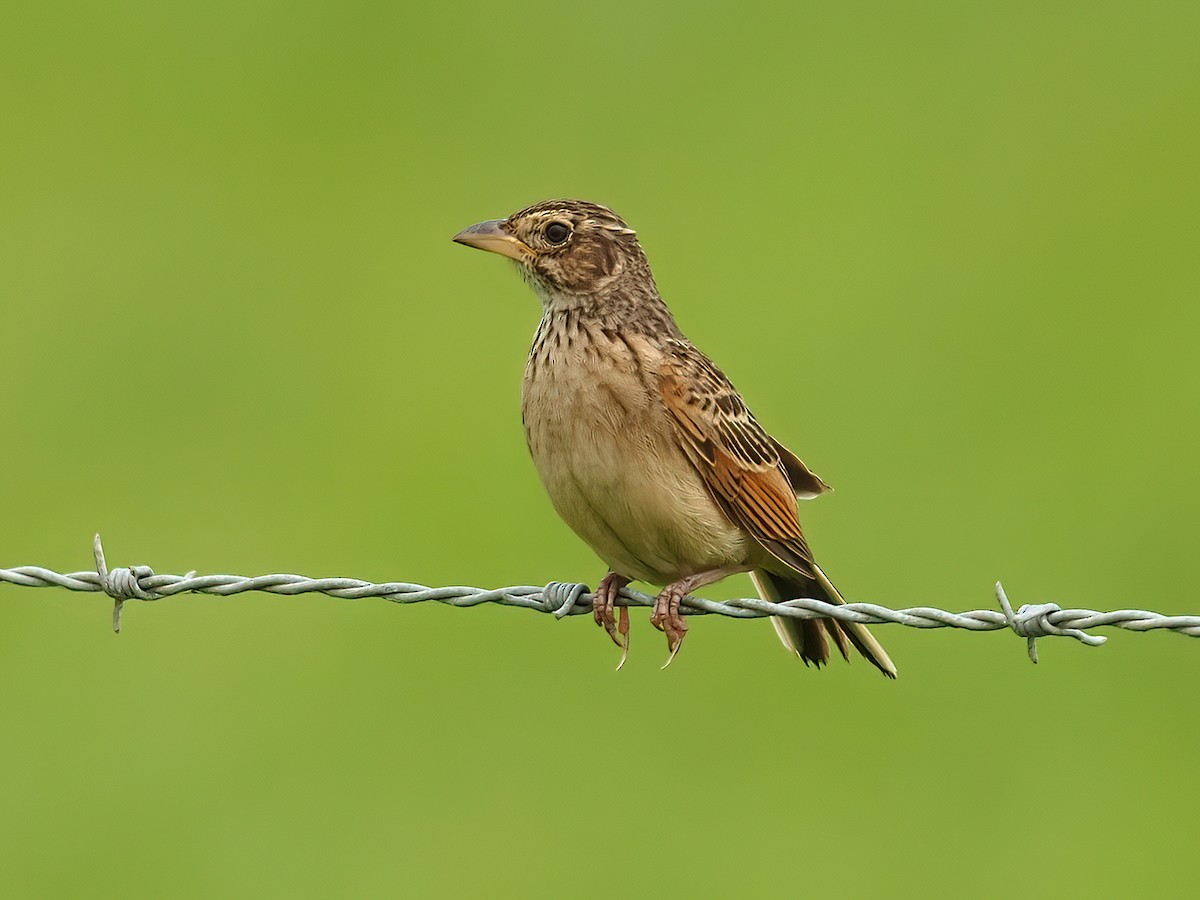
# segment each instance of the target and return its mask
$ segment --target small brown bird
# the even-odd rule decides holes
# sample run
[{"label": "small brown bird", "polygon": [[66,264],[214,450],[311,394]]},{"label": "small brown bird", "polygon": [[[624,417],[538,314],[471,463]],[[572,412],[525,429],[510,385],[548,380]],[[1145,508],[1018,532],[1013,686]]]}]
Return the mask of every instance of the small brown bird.
[{"label": "small brown bird", "polygon": [[[557,512],[610,568],[594,594],[594,617],[624,652],[628,652],[628,613],[621,607],[619,625],[613,615],[618,591],[634,580],[665,586],[653,606],[652,624],[666,634],[672,660],[688,629],[679,607],[686,594],[734,573],[749,572],[764,600],[815,598],[839,605],[845,601],[812,558],[798,520],[797,498],[812,499],[831,488],[761,427],[725,374],[685,338],[658,292],[648,261],[633,230],[608,208],[581,200],[548,200],[498,220],[485,221],[459,232],[454,241],[511,258],[543,304],[543,315],[528,358],[523,385],[523,420],[531,456]],[[830,637],[847,660],[850,644],[890,678],[897,670],[878,640],[861,624],[776,617],[771,621],[787,649],[819,667],[830,659]]]}]

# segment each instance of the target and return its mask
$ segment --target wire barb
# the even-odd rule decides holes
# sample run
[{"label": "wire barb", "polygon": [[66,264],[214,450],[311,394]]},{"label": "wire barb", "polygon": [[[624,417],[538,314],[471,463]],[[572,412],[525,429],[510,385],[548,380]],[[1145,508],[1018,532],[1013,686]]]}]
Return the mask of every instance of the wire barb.
[{"label": "wire barb", "polygon": [[139,566],[119,568],[110,572],[107,567],[101,536],[97,533],[94,538],[93,547],[96,569],[101,589],[114,600],[112,619],[113,632],[119,634],[121,629],[123,606],[125,600],[134,599],[149,601],[160,599],[161,595],[142,588],[138,579],[155,575],[149,566]]},{"label": "wire barb", "polygon": [[569,583],[549,582],[543,590],[544,609],[559,620],[571,614],[580,597],[589,592],[587,585],[580,583]]},{"label": "wire barb", "polygon": [[1106,642],[1106,637],[1095,635],[1089,635],[1077,628],[1059,628],[1050,619],[1051,614],[1062,612],[1061,607],[1054,603],[1022,605],[1015,614],[1001,582],[996,582],[996,594],[1008,624],[1016,634],[1027,638],[1028,657],[1035,664],[1039,662],[1036,645],[1036,638],[1050,636],[1068,636],[1076,639],[1089,646],[1099,646]]},{"label": "wire barb", "polygon": [[[290,596],[305,593],[320,593],[344,600],[377,597],[397,603],[438,602],[461,608],[487,603],[531,609],[561,618],[591,613],[593,597],[584,584],[551,582],[543,587],[514,586],[491,590],[461,586],[435,588],[403,582],[373,583],[352,578],[315,578],[294,574],[275,574],[250,577],[234,575],[156,574],[151,567],[142,565],[108,570],[100,535],[93,542],[95,570],[63,574],[32,565],[0,570],[0,582],[29,587],[58,587],[80,592],[103,592],[114,600],[113,629],[119,634],[123,605],[130,600],[155,601],[186,592],[226,596],[253,590]],[[916,628],[958,628],[973,631],[1010,630],[1026,639],[1030,659],[1037,663],[1037,638],[1065,635],[1092,647],[1105,643],[1106,637],[1085,633],[1096,627],[1116,627],[1137,632],[1161,629],[1200,638],[1200,616],[1168,616],[1145,610],[1129,609],[1106,612],[1084,609],[1062,609],[1056,604],[1022,605],[1015,613],[1001,584],[995,584],[1000,610],[978,610],[956,613],[924,606],[897,610],[869,603],[834,605],[815,599],[795,599],[780,604],[753,597],[719,602],[690,596],[681,600],[684,615],[716,614],[734,618],[788,617],[801,619],[828,618],[865,624],[898,624]],[[617,607],[652,606],[656,598],[624,587],[615,600]]]}]

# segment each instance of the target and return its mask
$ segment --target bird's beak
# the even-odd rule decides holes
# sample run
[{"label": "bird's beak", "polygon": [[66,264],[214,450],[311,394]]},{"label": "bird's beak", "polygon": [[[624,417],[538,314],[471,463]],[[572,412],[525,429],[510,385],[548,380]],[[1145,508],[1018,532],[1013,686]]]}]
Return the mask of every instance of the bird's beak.
[{"label": "bird's beak", "polygon": [[504,220],[489,220],[471,226],[458,233],[453,239],[457,243],[497,253],[520,262],[526,262],[531,254],[525,244],[508,232],[504,227]]}]

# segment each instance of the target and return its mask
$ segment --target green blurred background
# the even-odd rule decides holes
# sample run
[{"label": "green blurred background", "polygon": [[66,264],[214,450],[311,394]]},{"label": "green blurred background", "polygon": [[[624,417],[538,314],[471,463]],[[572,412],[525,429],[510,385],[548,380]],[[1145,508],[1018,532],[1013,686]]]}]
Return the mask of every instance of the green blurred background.
[{"label": "green blurred background", "polygon": [[[989,607],[999,577],[1015,601],[1200,613],[1195,589],[1197,468],[1200,7],[1186,3],[681,5],[241,3],[77,3],[7,6],[0,22],[1,566],[89,567],[91,534],[103,532],[111,565],[152,564],[159,572],[285,572],[484,586],[598,579],[604,568],[553,514],[525,452],[518,387],[538,304],[505,263],[449,242],[458,228],[550,196],[580,196],[613,205],[639,232],[684,329],[729,372],[766,425],[839,490],[802,510],[813,548],[847,596],[898,606]],[[627,896],[1187,894],[1197,838],[1192,772],[1200,743],[1195,697],[1200,648],[1177,635],[1114,633],[1104,649],[1046,640],[1036,669],[1014,635],[877,629],[902,671],[894,685],[860,662],[813,673],[783,653],[766,623],[696,620],[683,655],[664,673],[665,643],[637,613],[629,666],[591,623],[492,607],[468,610],[301,597],[186,598],[127,608],[124,634],[110,634],[106,598],[0,585],[6,623],[0,638],[0,867],[6,896]],[[704,594],[745,597],[750,581],[735,577]]]}]

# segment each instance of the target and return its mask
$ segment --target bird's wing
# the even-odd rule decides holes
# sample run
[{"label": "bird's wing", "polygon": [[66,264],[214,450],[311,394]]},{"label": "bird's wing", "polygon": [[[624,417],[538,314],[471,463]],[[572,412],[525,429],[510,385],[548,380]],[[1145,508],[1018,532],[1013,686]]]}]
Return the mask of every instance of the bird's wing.
[{"label": "bird's wing", "polygon": [[[707,357],[686,341],[670,339],[659,373],[659,385],[665,405],[676,422],[684,451],[727,516],[754,537],[771,554],[795,570],[813,577],[812,559],[799,523],[796,500],[798,491],[814,496],[829,488],[797,458],[774,441],[755,420],[731,382]],[[789,477],[802,482],[797,491]]]}]

